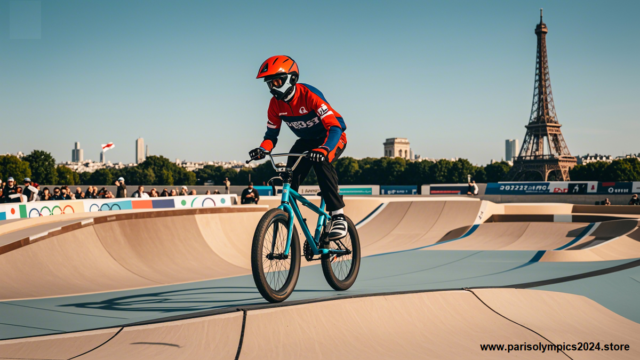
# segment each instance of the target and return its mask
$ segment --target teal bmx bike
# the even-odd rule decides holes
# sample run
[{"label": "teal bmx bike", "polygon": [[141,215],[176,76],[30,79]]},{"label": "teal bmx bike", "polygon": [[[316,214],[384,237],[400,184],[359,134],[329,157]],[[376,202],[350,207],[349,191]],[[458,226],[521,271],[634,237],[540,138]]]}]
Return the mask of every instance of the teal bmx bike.
[{"label": "teal bmx bike", "polygon": [[[325,203],[323,199],[319,207],[303,197],[290,187],[293,172],[303,157],[307,157],[309,153],[297,154],[274,154],[266,153],[278,175],[269,181],[275,192],[274,179],[281,179],[283,183],[281,205],[277,208],[267,211],[260,220],[254,234],[251,253],[251,262],[253,278],[260,293],[268,302],[277,303],[286,300],[292,293],[298,281],[302,256],[308,261],[320,261],[325,279],[334,290],[341,291],[349,289],[356,280],[359,270],[361,255],[358,233],[352,221],[345,216],[348,226],[346,238],[335,241],[328,241],[329,225],[331,216],[324,211]],[[313,237],[305,220],[302,216],[297,201],[319,215]],[[291,169],[284,164],[275,164],[273,157],[299,157]],[[306,239],[301,254],[301,246],[297,228],[293,222],[296,217]]]}]

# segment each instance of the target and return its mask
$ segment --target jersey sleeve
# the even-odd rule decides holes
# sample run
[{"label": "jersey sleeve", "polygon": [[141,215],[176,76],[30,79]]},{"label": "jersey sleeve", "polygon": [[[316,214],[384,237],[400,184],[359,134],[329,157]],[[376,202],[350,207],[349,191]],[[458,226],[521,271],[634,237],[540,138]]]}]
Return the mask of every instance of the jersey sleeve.
[{"label": "jersey sleeve", "polygon": [[281,127],[281,120],[279,116],[276,108],[273,97],[268,110],[268,115],[267,130],[264,137],[263,141],[260,146],[260,147],[269,152],[276,146],[279,134]]},{"label": "jersey sleeve", "polygon": [[324,127],[328,131],[325,140],[322,146],[329,152],[333,151],[337,145],[344,130],[341,124],[338,120],[332,108],[327,102],[317,95],[311,92],[310,93],[310,104],[320,119]]}]

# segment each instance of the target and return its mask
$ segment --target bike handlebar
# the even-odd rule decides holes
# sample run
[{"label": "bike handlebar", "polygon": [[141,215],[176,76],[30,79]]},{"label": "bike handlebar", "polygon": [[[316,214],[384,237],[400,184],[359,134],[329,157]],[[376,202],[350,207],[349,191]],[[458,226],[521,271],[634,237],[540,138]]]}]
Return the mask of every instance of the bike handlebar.
[{"label": "bike handlebar", "polygon": [[[267,156],[270,160],[274,169],[278,172],[284,168],[278,168],[275,163],[273,159],[275,157],[299,157],[299,158],[296,162],[291,169],[292,172],[297,166],[301,160],[302,158],[307,157],[309,156],[309,152],[299,153],[301,154],[295,153],[287,153],[273,154],[269,152],[264,152],[266,158]],[[247,159],[246,164],[248,164],[255,160],[248,160]]]}]

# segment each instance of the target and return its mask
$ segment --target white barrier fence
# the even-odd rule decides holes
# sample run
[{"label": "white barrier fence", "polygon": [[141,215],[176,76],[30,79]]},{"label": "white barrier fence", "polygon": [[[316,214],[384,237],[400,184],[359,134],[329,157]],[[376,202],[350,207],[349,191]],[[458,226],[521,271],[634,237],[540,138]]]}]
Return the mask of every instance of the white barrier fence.
[{"label": "white barrier fence", "polygon": [[230,206],[236,203],[236,195],[195,195],[193,196],[185,196],[139,199],[135,198],[113,199],[92,199],[57,201],[46,201],[23,203],[16,203],[0,204],[0,220],[4,220],[59,215],[74,213],[84,213],[102,211],[127,210],[136,209],[181,209],[194,208],[223,207]]}]

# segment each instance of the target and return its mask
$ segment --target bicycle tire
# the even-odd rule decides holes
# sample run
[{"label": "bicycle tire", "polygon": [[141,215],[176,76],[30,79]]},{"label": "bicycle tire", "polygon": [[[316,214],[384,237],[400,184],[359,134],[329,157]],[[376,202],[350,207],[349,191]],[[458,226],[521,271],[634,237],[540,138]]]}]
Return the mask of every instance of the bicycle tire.
[{"label": "bicycle tire", "polygon": [[[289,215],[280,209],[271,209],[265,213],[258,224],[253,238],[251,256],[251,264],[254,281],[261,295],[269,302],[276,303],[286,300],[294,290],[299,276],[301,259],[300,244],[297,230],[294,224],[289,255],[287,259],[268,259],[275,238],[275,244],[273,253],[277,254],[279,250],[284,251],[288,229]],[[272,237],[271,241],[265,244],[266,237]],[[289,265],[287,270],[287,260],[290,260]]]},{"label": "bicycle tire", "polygon": [[351,250],[351,257],[346,259],[346,256],[335,257],[334,254],[323,254],[321,260],[322,269],[326,280],[331,287],[337,291],[343,291],[349,289],[354,283],[358,275],[361,259],[361,252],[359,238],[357,230],[354,224],[349,218],[345,216],[348,226],[348,233],[346,237],[338,242],[330,242],[330,248],[337,249],[343,246]]}]

